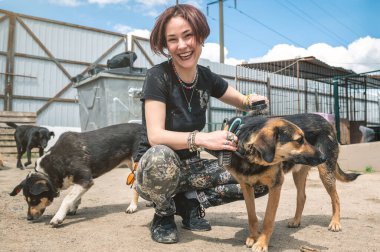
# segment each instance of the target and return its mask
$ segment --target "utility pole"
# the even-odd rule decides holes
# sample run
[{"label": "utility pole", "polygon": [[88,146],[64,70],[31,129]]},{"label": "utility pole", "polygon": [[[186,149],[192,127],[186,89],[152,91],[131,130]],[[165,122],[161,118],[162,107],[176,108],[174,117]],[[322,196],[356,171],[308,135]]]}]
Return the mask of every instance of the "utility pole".
[{"label": "utility pole", "polygon": [[224,63],[224,33],[223,16],[223,0],[219,0],[219,31],[220,49],[220,63]]},{"label": "utility pole", "polygon": [[223,15],[223,2],[226,0],[217,0],[207,4],[207,15],[208,13],[208,6],[217,3],[219,3],[219,34],[220,52],[220,63],[224,63],[224,34]]}]

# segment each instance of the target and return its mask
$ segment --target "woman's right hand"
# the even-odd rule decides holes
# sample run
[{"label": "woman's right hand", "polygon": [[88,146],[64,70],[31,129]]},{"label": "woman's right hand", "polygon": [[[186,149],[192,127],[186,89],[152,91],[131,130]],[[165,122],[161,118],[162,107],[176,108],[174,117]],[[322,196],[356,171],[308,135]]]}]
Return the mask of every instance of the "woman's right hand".
[{"label": "woman's right hand", "polygon": [[236,151],[237,149],[237,143],[238,139],[236,135],[231,132],[226,131],[222,130],[218,130],[220,131],[215,131],[207,133],[205,132],[200,132],[196,134],[195,141],[196,146],[200,146],[210,150],[223,150]]}]

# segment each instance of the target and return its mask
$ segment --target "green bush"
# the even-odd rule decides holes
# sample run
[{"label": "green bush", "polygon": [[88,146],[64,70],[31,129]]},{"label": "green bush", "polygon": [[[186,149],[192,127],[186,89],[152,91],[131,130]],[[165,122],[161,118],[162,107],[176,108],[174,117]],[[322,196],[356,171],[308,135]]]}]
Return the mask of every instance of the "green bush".
[{"label": "green bush", "polygon": [[374,169],[370,166],[366,166],[365,171],[367,173],[373,173],[374,171]]}]

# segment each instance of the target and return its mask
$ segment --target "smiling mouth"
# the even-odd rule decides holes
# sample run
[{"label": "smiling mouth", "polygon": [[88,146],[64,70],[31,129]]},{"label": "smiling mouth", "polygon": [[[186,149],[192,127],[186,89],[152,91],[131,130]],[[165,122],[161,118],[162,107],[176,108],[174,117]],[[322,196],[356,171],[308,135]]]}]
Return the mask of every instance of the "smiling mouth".
[{"label": "smiling mouth", "polygon": [[190,58],[193,54],[193,53],[191,50],[190,52],[182,53],[183,54],[178,54],[178,57],[182,60],[186,60],[190,59]]}]

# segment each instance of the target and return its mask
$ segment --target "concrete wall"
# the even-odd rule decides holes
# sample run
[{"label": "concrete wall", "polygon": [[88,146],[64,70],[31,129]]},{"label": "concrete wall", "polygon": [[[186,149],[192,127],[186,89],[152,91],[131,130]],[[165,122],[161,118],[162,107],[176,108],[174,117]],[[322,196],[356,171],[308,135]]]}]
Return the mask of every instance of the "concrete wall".
[{"label": "concrete wall", "polygon": [[340,166],[344,170],[361,171],[365,171],[366,167],[371,167],[375,171],[380,172],[380,142],[372,142],[368,143],[363,143],[347,145],[340,145],[340,152],[338,161]]}]

